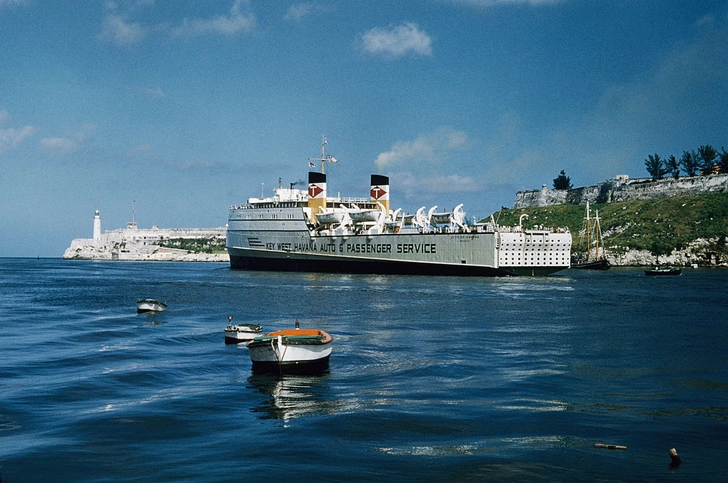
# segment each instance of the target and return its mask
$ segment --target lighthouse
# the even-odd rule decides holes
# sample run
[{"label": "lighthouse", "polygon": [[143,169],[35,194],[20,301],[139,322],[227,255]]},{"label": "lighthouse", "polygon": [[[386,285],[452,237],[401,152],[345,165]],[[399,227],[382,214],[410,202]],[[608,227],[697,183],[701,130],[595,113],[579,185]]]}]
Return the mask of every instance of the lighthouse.
[{"label": "lighthouse", "polygon": [[101,236],[101,225],[100,214],[98,210],[95,211],[93,226],[93,239],[96,240],[100,240]]}]

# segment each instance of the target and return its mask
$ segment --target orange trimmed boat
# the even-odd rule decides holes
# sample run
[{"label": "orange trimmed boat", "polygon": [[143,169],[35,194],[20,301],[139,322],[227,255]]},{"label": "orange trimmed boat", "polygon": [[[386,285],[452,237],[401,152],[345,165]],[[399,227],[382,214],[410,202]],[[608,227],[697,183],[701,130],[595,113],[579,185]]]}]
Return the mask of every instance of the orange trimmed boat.
[{"label": "orange trimmed boat", "polygon": [[276,331],[254,339],[247,345],[250,354],[253,372],[270,373],[308,373],[324,371],[328,368],[333,338],[330,334],[322,330],[314,329],[300,329],[296,320],[296,328]]}]

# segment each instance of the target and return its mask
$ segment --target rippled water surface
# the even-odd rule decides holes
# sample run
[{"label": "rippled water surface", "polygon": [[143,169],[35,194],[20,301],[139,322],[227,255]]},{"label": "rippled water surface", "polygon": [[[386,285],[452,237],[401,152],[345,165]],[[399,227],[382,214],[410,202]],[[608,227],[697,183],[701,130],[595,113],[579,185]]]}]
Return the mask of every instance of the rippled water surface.
[{"label": "rippled water surface", "polygon": [[[645,277],[641,270],[615,269],[601,273],[569,270],[546,278],[454,278],[269,273],[228,270],[227,264],[100,262],[0,258],[0,478],[3,483],[33,481],[603,481],[728,481],[728,272],[720,269],[686,269],[680,277]],[[223,329],[230,314],[237,323],[258,322],[268,331],[292,327],[297,318],[303,327],[325,329],[335,337],[329,372],[318,376],[253,376],[247,348],[224,344]],[[145,296],[167,301],[169,310],[159,315],[136,314],[135,300]],[[668,450],[675,447],[683,464],[671,468]],[[595,443],[627,446],[627,451],[594,448]]]}]

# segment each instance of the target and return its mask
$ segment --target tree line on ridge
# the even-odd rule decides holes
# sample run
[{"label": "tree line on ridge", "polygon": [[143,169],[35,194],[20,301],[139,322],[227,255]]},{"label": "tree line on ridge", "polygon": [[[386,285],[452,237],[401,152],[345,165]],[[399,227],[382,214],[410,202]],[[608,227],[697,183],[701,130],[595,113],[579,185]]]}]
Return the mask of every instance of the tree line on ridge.
[{"label": "tree line on ridge", "polygon": [[[720,153],[710,144],[700,146],[697,150],[684,151],[679,160],[673,154],[664,159],[657,153],[649,155],[645,162],[646,169],[653,180],[663,179],[667,174],[675,179],[679,179],[681,171],[685,173],[688,177],[721,173],[728,173],[728,151],[722,146]],[[572,190],[573,186],[569,178],[562,169],[560,173],[553,181],[553,188],[557,190]]]}]

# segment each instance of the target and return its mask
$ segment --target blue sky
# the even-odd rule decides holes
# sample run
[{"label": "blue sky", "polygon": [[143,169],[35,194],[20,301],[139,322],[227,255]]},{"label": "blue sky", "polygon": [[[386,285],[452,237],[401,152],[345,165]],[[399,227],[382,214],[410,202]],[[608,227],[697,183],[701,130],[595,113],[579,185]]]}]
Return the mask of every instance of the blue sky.
[{"label": "blue sky", "polygon": [[308,158],[319,155],[322,135],[328,139],[327,151],[341,161],[327,168],[329,193],[365,197],[372,172],[391,176],[391,206],[413,212],[421,206],[449,209],[462,202],[468,215],[485,216],[513,203],[517,191],[549,186],[562,168],[578,188],[625,173],[632,177],[647,177],[643,162],[649,154],[678,155],[701,145],[728,146],[728,2],[715,0],[419,0],[404,1],[160,0],[78,1],[0,0],[0,256],[60,256],[73,238],[91,237],[93,211],[101,210],[103,230],[124,227],[135,209],[139,227],[216,227],[225,225],[229,206],[264,193],[269,196],[280,177],[284,185],[307,178]]}]

